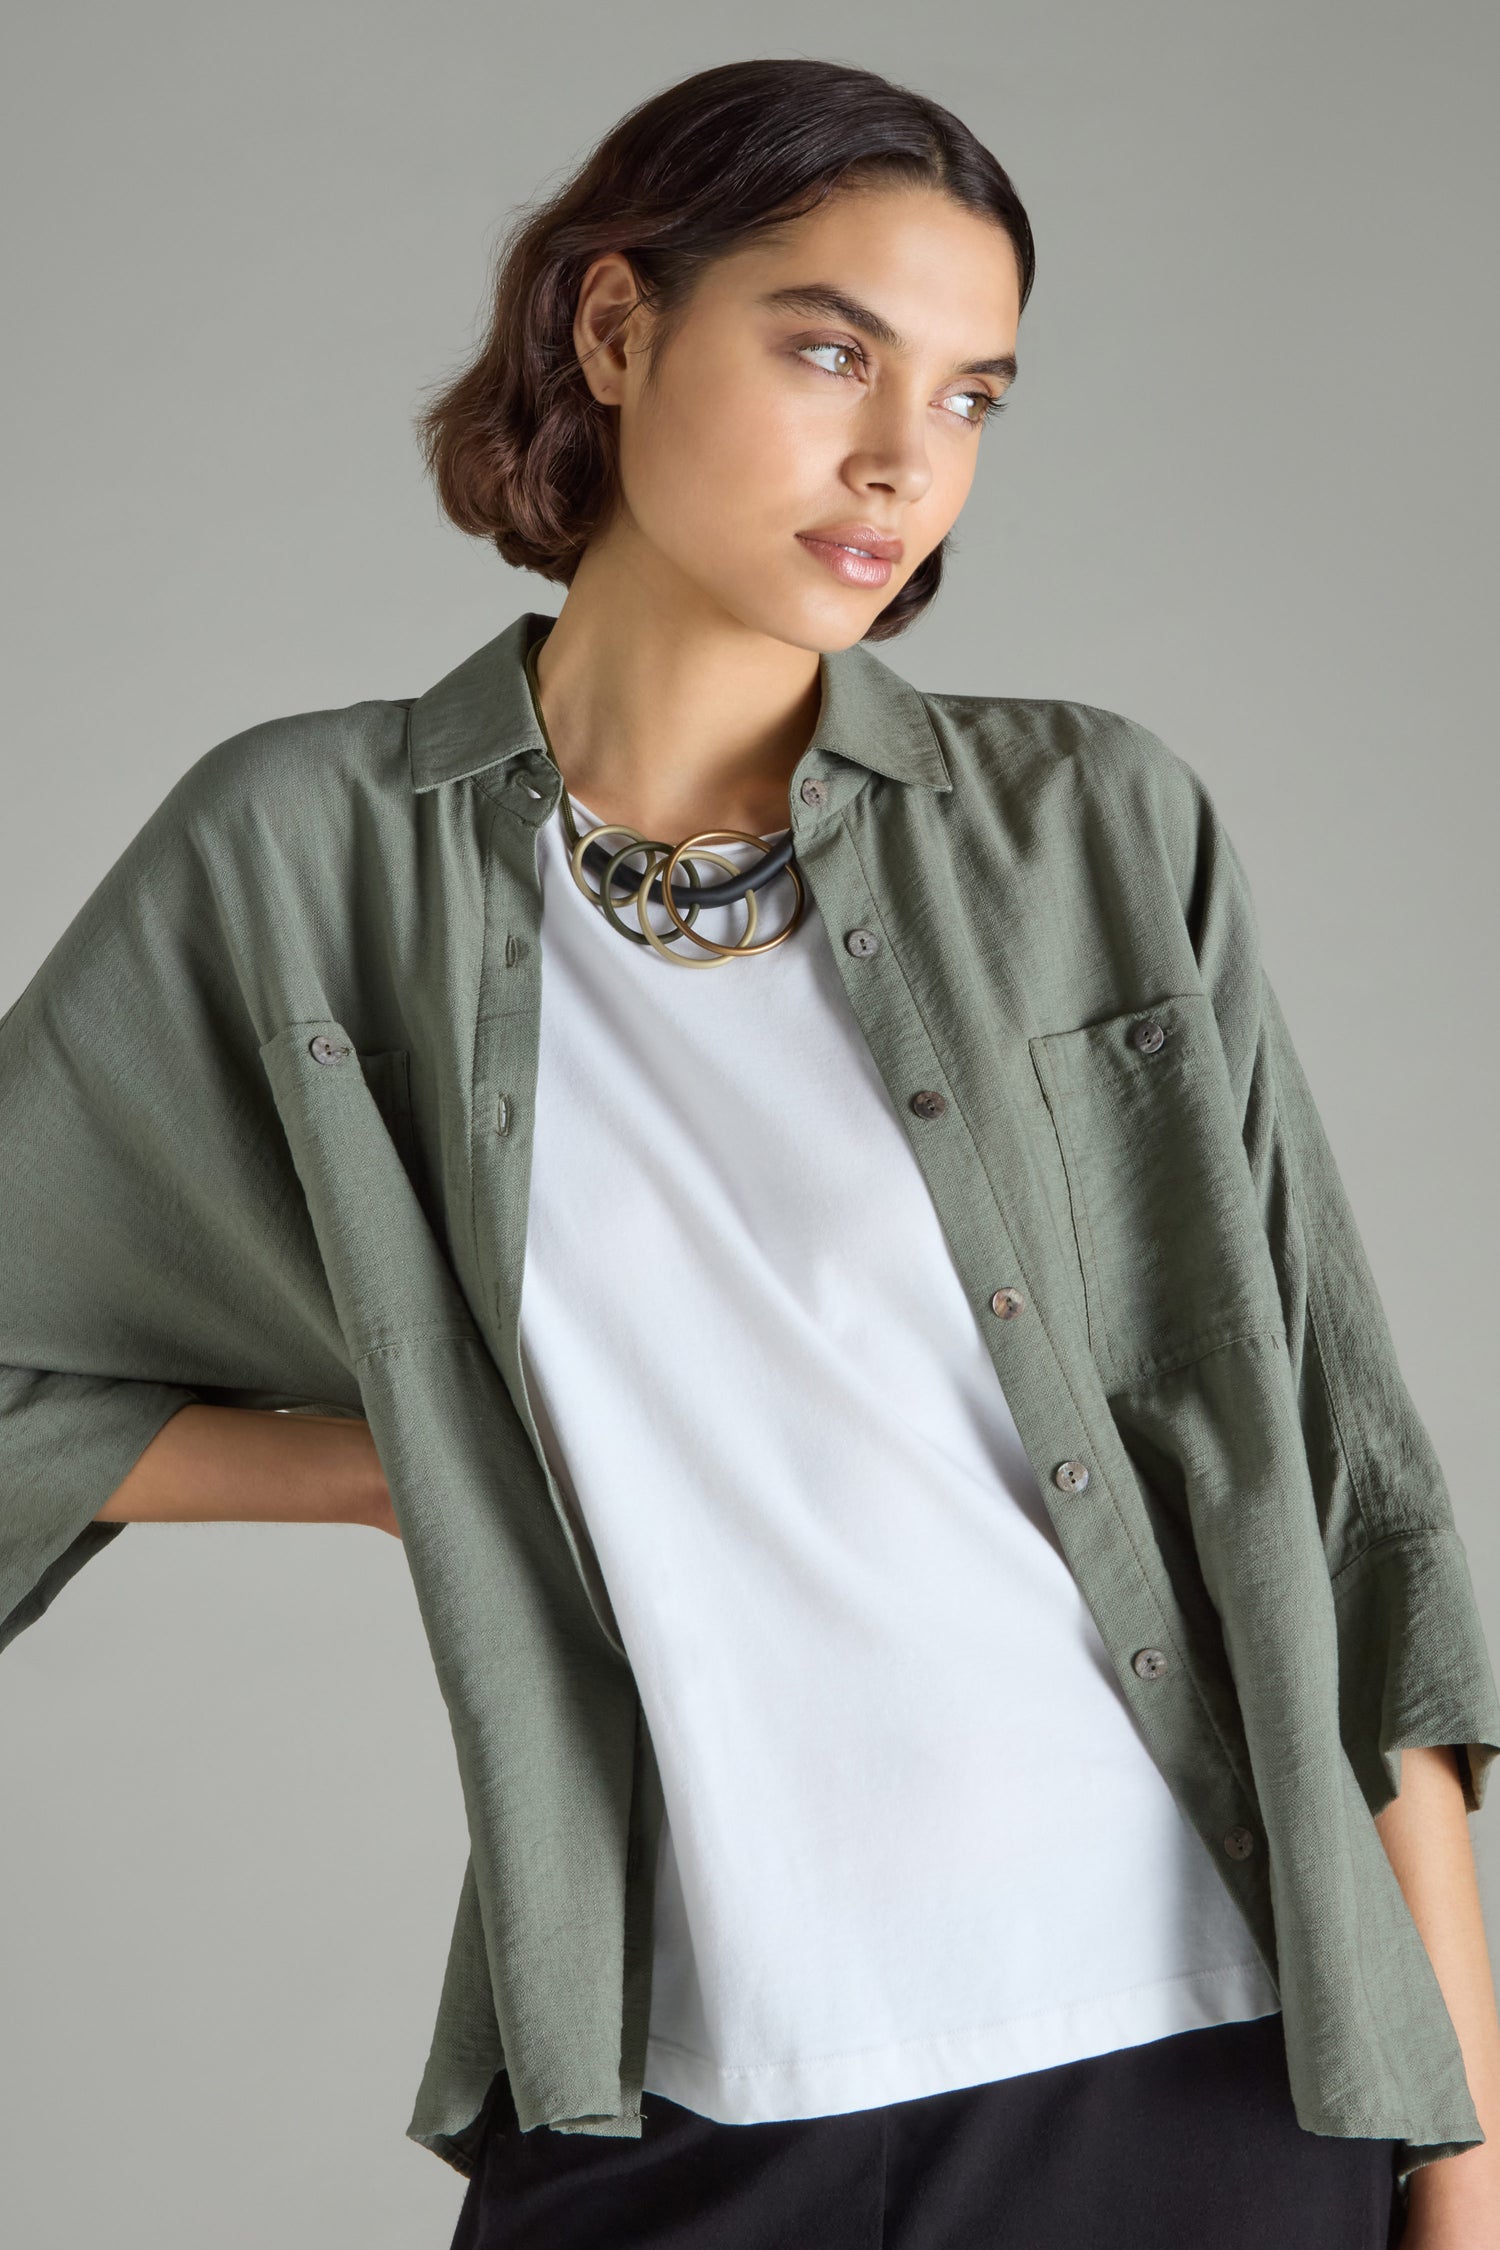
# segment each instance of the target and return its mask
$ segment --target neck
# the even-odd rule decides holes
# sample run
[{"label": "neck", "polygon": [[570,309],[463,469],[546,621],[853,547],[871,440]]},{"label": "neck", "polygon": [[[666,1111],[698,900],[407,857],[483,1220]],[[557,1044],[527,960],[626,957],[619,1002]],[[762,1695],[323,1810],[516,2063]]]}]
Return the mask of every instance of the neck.
[{"label": "neck", "polygon": [[817,653],[761,634],[724,611],[628,534],[611,534],[588,549],[535,663],[543,716],[567,789],[602,821],[619,821],[650,837],[673,842],[711,828],[733,828],[764,836],[790,826],[788,783],[818,721],[821,694]]}]

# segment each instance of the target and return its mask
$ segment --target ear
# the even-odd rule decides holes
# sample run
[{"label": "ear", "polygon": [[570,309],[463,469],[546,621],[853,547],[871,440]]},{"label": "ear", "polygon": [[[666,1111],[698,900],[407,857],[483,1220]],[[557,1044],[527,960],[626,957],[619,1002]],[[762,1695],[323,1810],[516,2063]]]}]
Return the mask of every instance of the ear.
[{"label": "ear", "polygon": [[626,368],[626,330],[641,299],[638,281],[628,259],[621,252],[609,252],[591,262],[581,281],[573,329],[574,340],[583,373],[595,398],[606,405],[620,404]]}]

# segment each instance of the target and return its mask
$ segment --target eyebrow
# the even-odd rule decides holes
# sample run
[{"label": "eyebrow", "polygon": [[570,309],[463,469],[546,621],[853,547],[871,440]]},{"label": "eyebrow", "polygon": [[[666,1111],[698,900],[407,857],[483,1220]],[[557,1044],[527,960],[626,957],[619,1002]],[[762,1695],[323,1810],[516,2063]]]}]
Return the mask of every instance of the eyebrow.
[{"label": "eyebrow", "polygon": [[[908,349],[906,341],[881,315],[850,297],[846,292],[828,283],[792,285],[763,294],[755,301],[771,309],[797,311],[839,319],[869,335],[873,340],[898,353]],[[991,374],[1013,381],[1018,372],[1016,356],[1008,354],[969,362],[953,372],[965,375]]]}]

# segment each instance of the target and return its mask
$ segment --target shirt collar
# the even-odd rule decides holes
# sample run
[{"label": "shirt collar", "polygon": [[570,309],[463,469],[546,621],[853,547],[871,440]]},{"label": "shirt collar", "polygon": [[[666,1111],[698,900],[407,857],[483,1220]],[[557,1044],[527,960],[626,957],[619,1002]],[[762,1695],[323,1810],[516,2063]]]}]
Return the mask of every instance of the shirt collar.
[{"label": "shirt collar", "polygon": [[[524,667],[527,650],[556,620],[546,613],[525,612],[411,703],[409,740],[413,789],[420,793],[474,775],[526,753],[546,752]],[[916,689],[861,643],[819,655],[823,702],[808,752],[828,751],[889,779],[942,791],[953,785],[923,698]]]}]

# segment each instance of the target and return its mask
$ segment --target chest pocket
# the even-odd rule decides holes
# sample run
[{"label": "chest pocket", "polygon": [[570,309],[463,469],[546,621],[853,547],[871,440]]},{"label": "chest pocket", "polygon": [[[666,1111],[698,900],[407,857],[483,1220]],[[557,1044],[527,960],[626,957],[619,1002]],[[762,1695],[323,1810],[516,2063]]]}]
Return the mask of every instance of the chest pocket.
[{"label": "chest pocket", "polygon": [[408,1166],[416,1159],[408,1054],[403,1050],[372,1051],[356,1048],[347,1030],[334,1019],[303,1019],[287,1024],[259,1049],[306,1202],[339,1321],[354,1360],[421,1331],[473,1340],[477,1333],[462,1290],[423,1208]]},{"label": "chest pocket", "polygon": [[1232,1338],[1281,1324],[1280,1301],[1210,999],[1190,992],[1074,1029],[1033,1036],[1028,1046],[1053,1123],[1067,1182],[1093,1356],[1107,1382],[1117,1383],[1199,1357]]}]

